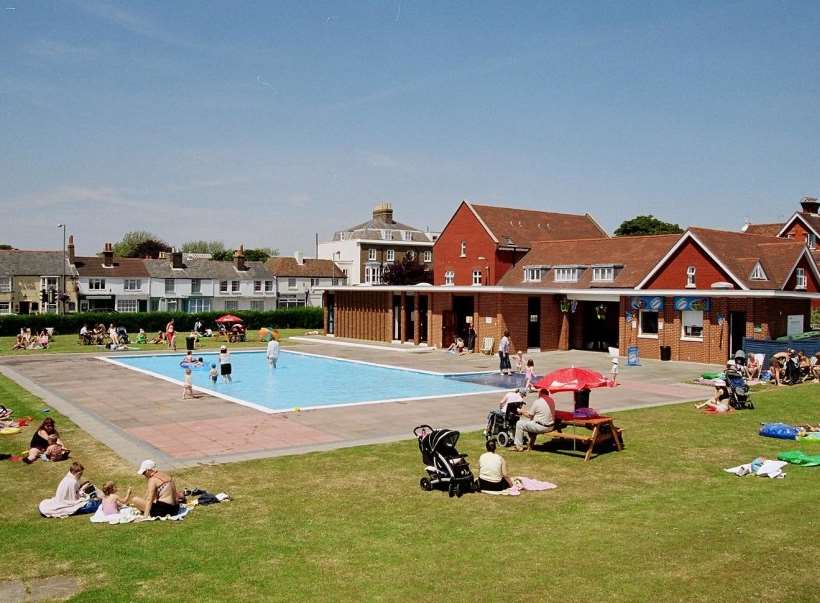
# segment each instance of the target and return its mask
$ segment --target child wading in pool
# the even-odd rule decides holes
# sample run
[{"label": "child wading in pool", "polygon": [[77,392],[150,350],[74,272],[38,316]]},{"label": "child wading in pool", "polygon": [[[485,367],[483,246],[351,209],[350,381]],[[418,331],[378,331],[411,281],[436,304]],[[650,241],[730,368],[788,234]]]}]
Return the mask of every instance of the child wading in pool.
[{"label": "child wading in pool", "polygon": [[218,379],[219,373],[219,371],[216,364],[212,362],[211,367],[209,373],[209,377],[212,383],[216,384]]},{"label": "child wading in pool", "polygon": [[232,375],[231,377],[232,370],[230,356],[226,346],[221,346],[219,355],[220,371],[224,383],[232,383]]}]

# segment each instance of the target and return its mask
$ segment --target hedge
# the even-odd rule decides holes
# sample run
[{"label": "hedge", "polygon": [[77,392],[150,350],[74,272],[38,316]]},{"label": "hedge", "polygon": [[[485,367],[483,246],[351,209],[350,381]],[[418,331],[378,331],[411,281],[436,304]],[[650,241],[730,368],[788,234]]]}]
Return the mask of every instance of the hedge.
[{"label": "hedge", "polygon": [[[205,328],[216,328],[215,320],[227,312],[201,312],[199,313],[163,312],[123,313],[109,312],[75,313],[63,315],[51,314],[5,315],[0,318],[0,335],[15,335],[23,328],[28,327],[34,332],[44,328],[54,328],[55,334],[78,333],[83,324],[99,324],[123,326],[130,332],[138,332],[140,328],[150,333],[162,330],[173,317],[177,330],[182,331],[191,330],[197,318],[201,320]],[[257,329],[261,327],[323,329],[323,313],[321,308],[313,307],[301,307],[262,311],[235,311],[229,312],[241,318],[248,329]]]}]

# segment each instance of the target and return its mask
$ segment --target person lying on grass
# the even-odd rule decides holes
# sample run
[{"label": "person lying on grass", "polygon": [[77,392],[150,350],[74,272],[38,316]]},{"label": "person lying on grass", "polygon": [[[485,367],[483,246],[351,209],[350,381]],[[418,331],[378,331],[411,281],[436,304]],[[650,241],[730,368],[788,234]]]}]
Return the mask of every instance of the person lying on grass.
[{"label": "person lying on grass", "polygon": [[64,448],[60,442],[57,434],[53,434],[48,437],[48,442],[49,444],[45,451],[46,458],[50,461],[55,462],[66,460],[70,456],[70,451]]},{"label": "person lying on grass", "polygon": [[161,517],[178,515],[180,511],[180,505],[176,486],[172,477],[168,473],[158,471],[155,461],[145,459],[139,467],[138,474],[144,477],[148,480],[145,498],[132,497],[130,504],[138,509],[146,517]]}]

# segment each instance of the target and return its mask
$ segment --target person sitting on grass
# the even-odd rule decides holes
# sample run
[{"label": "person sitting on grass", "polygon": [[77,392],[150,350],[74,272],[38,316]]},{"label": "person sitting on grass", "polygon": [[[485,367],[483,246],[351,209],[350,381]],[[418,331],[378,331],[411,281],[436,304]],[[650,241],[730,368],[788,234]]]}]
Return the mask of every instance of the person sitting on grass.
[{"label": "person sitting on grass", "polygon": [[758,363],[754,355],[748,356],[745,368],[746,375],[748,379],[759,379],[761,374],[761,368],[760,363]]},{"label": "person sitting on grass", "polygon": [[117,487],[113,481],[108,481],[102,488],[103,497],[101,502],[102,512],[105,515],[115,515],[119,513],[121,509],[129,505],[131,494],[131,488],[128,488],[126,494],[123,498],[117,494]]},{"label": "person sitting on grass", "polygon": [[16,340],[12,350],[25,350],[27,346],[22,334],[18,334],[16,337]]},{"label": "person sitting on grass", "polygon": [[698,409],[707,409],[717,413],[725,413],[729,411],[729,404],[730,396],[726,384],[724,380],[719,379],[714,381],[715,390],[712,398],[702,403],[694,405]]},{"label": "person sitting on grass", "polygon": [[84,466],[77,462],[73,462],[67,473],[58,486],[54,498],[42,500],[38,506],[41,515],[48,518],[69,517],[67,516],[95,513],[100,504],[100,500],[91,496],[86,490],[90,484],[80,481],[84,471]]},{"label": "person sitting on grass", "polygon": [[161,344],[165,342],[165,333],[164,331],[160,331],[155,337],[150,340],[151,345],[152,344]]},{"label": "person sitting on grass", "polygon": [[818,352],[811,358],[811,371],[815,382],[820,382],[820,352]]},{"label": "person sitting on grass", "polygon": [[479,458],[479,486],[482,491],[501,491],[513,486],[512,480],[508,474],[506,462],[504,458],[496,452],[496,439],[488,439],[485,444],[486,450]]},{"label": "person sitting on grass", "polygon": [[144,477],[148,480],[145,498],[133,497],[130,504],[135,507],[146,517],[161,517],[178,515],[180,511],[180,505],[175,482],[169,474],[158,470],[155,461],[145,459],[139,467],[138,474]]},{"label": "person sitting on grass", "polygon": [[777,386],[782,385],[782,367],[780,359],[774,354],[770,360],[769,368],[771,376],[771,382]]},{"label": "person sitting on grass", "polygon": [[531,451],[534,446],[537,434],[552,431],[555,427],[555,403],[547,389],[540,389],[538,398],[533,403],[529,410],[521,410],[522,418],[516,423],[514,439],[515,451],[520,452],[524,451],[523,442],[524,433],[526,432],[529,440],[528,446]]},{"label": "person sitting on grass", "polygon": [[57,442],[60,446],[65,447],[65,443],[61,440],[54,421],[52,417],[46,417],[33,435],[30,444],[30,449],[28,455],[23,460],[25,463],[30,464],[37,460],[46,451],[49,446],[49,436],[53,435],[57,435]]},{"label": "person sitting on grass", "polygon": [[65,460],[70,456],[70,451],[63,447],[59,441],[59,437],[55,434],[53,434],[48,437],[48,442],[49,444],[44,453],[46,457],[49,461],[56,462]]},{"label": "person sitting on grass", "polygon": [[141,344],[143,345],[147,343],[147,337],[145,332],[143,328],[140,328],[139,331],[136,341],[137,344]]}]

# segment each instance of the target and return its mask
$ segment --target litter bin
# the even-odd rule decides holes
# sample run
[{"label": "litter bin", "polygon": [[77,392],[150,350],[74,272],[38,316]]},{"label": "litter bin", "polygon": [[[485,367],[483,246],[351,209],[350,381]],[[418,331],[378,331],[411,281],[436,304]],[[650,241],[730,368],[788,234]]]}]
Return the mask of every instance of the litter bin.
[{"label": "litter bin", "polygon": [[660,361],[671,361],[671,346],[660,346]]},{"label": "litter bin", "polygon": [[575,410],[582,408],[589,408],[590,391],[589,389],[574,391],[574,406]]},{"label": "litter bin", "polygon": [[189,351],[194,351],[195,347],[195,343],[196,339],[195,336],[188,336],[185,338],[186,344],[186,350]]}]

